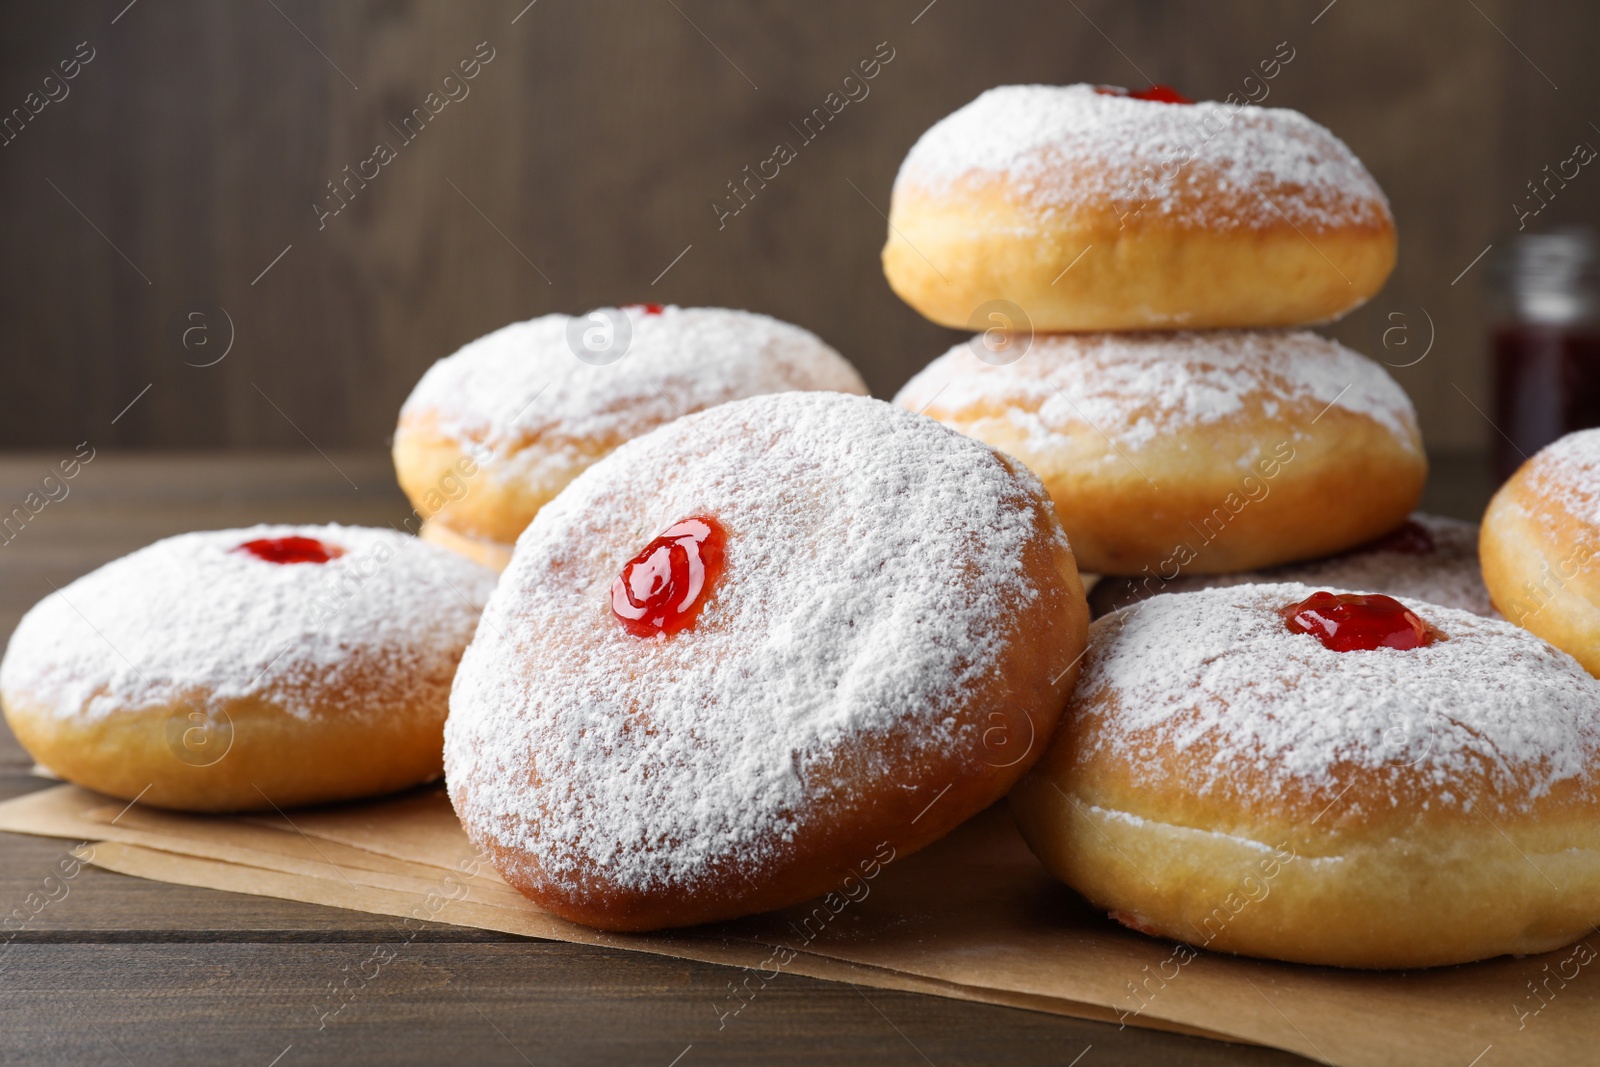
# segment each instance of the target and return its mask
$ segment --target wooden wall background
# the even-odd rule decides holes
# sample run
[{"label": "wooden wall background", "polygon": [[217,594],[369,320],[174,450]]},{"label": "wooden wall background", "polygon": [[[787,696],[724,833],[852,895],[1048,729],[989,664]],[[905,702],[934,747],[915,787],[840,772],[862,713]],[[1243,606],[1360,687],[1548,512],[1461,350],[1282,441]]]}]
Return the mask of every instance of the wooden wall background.
[{"label": "wooden wall background", "polygon": [[[1304,110],[1351,143],[1390,193],[1401,229],[1401,265],[1386,291],[1333,331],[1356,348],[1401,364],[1421,353],[1430,317],[1437,334],[1427,359],[1395,373],[1416,398],[1430,443],[1439,450],[1482,448],[1492,431],[1466,400],[1488,409],[1483,262],[1450,284],[1486,245],[1506,242],[1522,186],[1584,139],[1599,146],[1600,12],[1592,3],[1513,0],[1139,0],[918,0],[763,3],[705,0],[413,2],[409,0],[97,0],[80,4],[8,4],[0,13],[0,111],[15,108],[86,41],[95,56],[0,152],[0,447],[307,447],[374,447],[387,440],[398,405],[429,362],[513,318],[645,299],[755,308],[811,327],[855,361],[881,396],[953,341],[893,298],[876,266],[889,185],[905,150],[926,126],[994,83],[1168,81],[1199,97],[1224,97],[1284,40],[1296,51],[1267,101]],[[896,58],[749,207],[719,230],[710,204],[883,41]],[[493,61],[321,231],[313,205],[343,168],[367,157],[481,41]],[[1600,173],[1584,172],[1535,222],[1600,221]],[[1383,349],[1384,330],[1404,323],[1410,348]]]}]

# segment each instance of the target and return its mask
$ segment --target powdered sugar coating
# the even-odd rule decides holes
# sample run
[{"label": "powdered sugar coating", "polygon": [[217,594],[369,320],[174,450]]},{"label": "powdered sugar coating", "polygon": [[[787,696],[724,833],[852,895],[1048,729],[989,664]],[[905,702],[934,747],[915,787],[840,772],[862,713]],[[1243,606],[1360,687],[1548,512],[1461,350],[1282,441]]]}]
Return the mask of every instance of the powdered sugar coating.
[{"label": "powdered sugar coating", "polygon": [[[1115,710],[1087,735],[1091,754],[1109,749],[1132,765],[1135,785],[1162,773],[1159,753],[1201,746],[1216,752],[1184,786],[1202,796],[1221,789],[1271,797],[1280,791],[1333,790],[1335,775],[1350,767],[1390,775],[1397,781],[1431,783],[1434,802],[1458,811],[1469,805],[1515,811],[1518,797],[1536,801],[1564,781],[1592,782],[1600,751],[1600,684],[1564,653],[1509,623],[1407,599],[1402,600],[1447,639],[1410,651],[1330,652],[1312,635],[1291,633],[1278,612],[1316,591],[1311,585],[1258,585],[1158,596],[1094,623],[1076,703],[1113,699]],[[1463,779],[1480,777],[1493,785],[1493,796],[1468,796],[1458,788]],[[1351,795],[1349,805],[1386,807],[1393,797]]]},{"label": "powdered sugar coating", "polygon": [[[606,315],[625,315],[632,335],[623,356],[604,366],[579,359],[568,340],[570,315],[554,314],[508,325],[472,342],[429,368],[402,407],[401,424],[424,418],[474,452],[486,449],[505,463],[587,465],[597,453],[681,416],[742,397],[793,390],[829,390],[865,394],[866,386],[847,361],[808,330],[759,314],[738,310],[668,306],[653,314],[640,308],[602,309]],[[580,329],[607,330],[603,319],[578,316]]]},{"label": "powdered sugar coating", "polygon": [[[1242,417],[1253,404],[1269,419],[1292,403],[1338,408],[1371,419],[1399,438],[1416,439],[1415,411],[1401,387],[1376,363],[1331,340],[1306,331],[1170,332],[1039,335],[1020,360],[997,366],[979,359],[967,343],[955,346],[912,378],[894,399],[898,405],[942,419],[962,419],[965,408],[989,414],[998,408],[1032,450],[1047,451],[1063,436],[1088,430],[1103,435],[1125,451],[1137,451],[1160,438]],[[1113,450],[1107,462],[1122,462]]]},{"label": "powdered sugar coating", "polygon": [[[1529,487],[1538,498],[1552,502],[1574,519],[1593,528],[1600,534],[1600,429],[1590,429],[1567,434],[1535,454],[1528,466]],[[1544,517],[1545,525],[1552,529],[1559,519],[1553,515]]]},{"label": "powdered sugar coating", "polygon": [[1483,580],[1478,555],[1478,525],[1419,512],[1409,517],[1432,536],[1434,551],[1422,553],[1396,548],[1384,539],[1336,556],[1259,571],[1212,575],[1182,575],[1165,582],[1153,575],[1142,578],[1103,579],[1096,589],[1096,600],[1110,608],[1138,599],[1141,593],[1176,593],[1244,585],[1292,582],[1322,588],[1381,594],[1427,602],[1489,618],[1501,618],[1491,602]]},{"label": "powdered sugar coating", "polygon": [[[379,717],[394,713],[389,687],[369,684],[374,677],[409,677],[446,685],[494,584],[494,573],[445,550],[391,530],[358,527],[262,525],[245,529],[194,532],[161,540],[85,575],[36,604],[19,623],[0,666],[0,688],[66,718],[88,721],[184,701],[200,711],[230,700],[253,697],[278,706],[299,720],[314,720],[329,712],[319,698],[338,691],[341,712]],[[275,564],[234,549],[249,540],[305,536],[345,550],[328,563]]]},{"label": "powdered sugar coating", "polygon": [[1379,186],[1347,146],[1328,130],[1293,110],[1207,101],[1191,105],[1173,105],[1096,92],[1092,85],[1014,85],[992,88],[927,130],[911,149],[896,179],[895,193],[915,188],[938,194],[958,184],[974,185],[1003,180],[1017,200],[1034,206],[1042,221],[1061,211],[1107,210],[1119,219],[1132,210],[1212,229],[1249,229],[1290,224],[1305,229],[1390,225],[1389,209]]},{"label": "powdered sugar coating", "polygon": [[[627,444],[574,481],[524,532],[455,682],[446,730],[446,771],[457,810],[470,833],[532,854],[548,876],[577,885],[589,874],[632,889],[693,888],[707,870],[731,865],[757,879],[805,829],[809,806],[840,789],[828,768],[841,752],[861,757],[888,740],[904,759],[925,754],[932,765],[980,745],[979,726],[956,717],[970,688],[993,678],[1007,619],[1040,597],[1023,565],[1025,546],[1038,545],[1040,521],[1066,546],[1041,485],[983,445],[879,401],[824,393],[788,393],[741,401],[685,418]],[[650,641],[630,635],[609,613],[609,583],[638,548],[678,519],[713,516],[727,532],[725,570],[693,629]]]}]

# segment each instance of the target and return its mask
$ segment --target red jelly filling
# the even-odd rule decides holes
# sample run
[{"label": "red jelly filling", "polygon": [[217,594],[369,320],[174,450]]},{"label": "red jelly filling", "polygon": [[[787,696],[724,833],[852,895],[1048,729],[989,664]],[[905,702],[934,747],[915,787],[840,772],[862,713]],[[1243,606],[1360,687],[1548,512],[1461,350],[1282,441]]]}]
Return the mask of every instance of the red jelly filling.
[{"label": "red jelly filling", "polygon": [[647,315],[661,315],[664,309],[664,305],[653,303],[646,303],[644,304],[635,304],[625,305],[625,309],[635,309],[640,310]]},{"label": "red jelly filling", "polygon": [[1103,95],[1113,95],[1148,101],[1172,104],[1193,104],[1194,101],[1184,96],[1175,89],[1169,86],[1157,84],[1142,90],[1131,91],[1121,87],[1111,86],[1097,86],[1095,91]]},{"label": "red jelly filling", "polygon": [[1398,528],[1362,546],[1358,551],[1377,551],[1416,556],[1431,555],[1437,551],[1436,542],[1428,529],[1417,522],[1408,520]]},{"label": "red jelly filling", "polygon": [[344,554],[344,549],[312,538],[301,536],[284,537],[252,540],[239,545],[234,551],[245,552],[265,561],[278,564],[315,563],[326,563]]},{"label": "red jelly filling", "polygon": [[653,540],[623,568],[611,587],[611,611],[631,633],[641,637],[669,634],[691,627],[722,570],[725,539],[724,529],[713,519],[696,516],[676,523]]},{"label": "red jelly filling", "polygon": [[1320,590],[1301,602],[1285,608],[1282,613],[1291,632],[1312,634],[1328,649],[1338,652],[1384,648],[1407,650],[1429,645],[1435,640],[1434,635],[1418,615],[1393,598],[1384,595],[1340,594]]}]

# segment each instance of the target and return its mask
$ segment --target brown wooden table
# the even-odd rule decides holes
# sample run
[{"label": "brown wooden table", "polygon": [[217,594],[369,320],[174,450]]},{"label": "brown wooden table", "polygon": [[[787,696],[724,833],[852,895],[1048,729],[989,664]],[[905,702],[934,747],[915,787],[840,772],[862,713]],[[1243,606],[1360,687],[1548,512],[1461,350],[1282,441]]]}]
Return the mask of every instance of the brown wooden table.
[{"label": "brown wooden table", "polygon": [[[339,1017],[320,1027],[315,1004],[329,1002],[328,988],[395,934],[391,919],[372,914],[152,882],[86,867],[0,951],[0,1063],[294,1067],[311,1064],[637,1064],[660,1067],[755,1063],[1016,1064],[1099,1067],[1117,1064],[1284,1064],[1308,1062],[1287,1053],[912,994],[872,990],[785,974],[720,1031],[715,1008],[737,970],[661,957],[530,939],[441,924],[428,926]],[[318,456],[309,455],[96,456],[59,499],[46,504],[0,551],[0,632],[8,636],[21,614],[52,588],[163,535],[263,521],[389,524],[409,514],[383,454]],[[39,888],[73,842],[0,833],[0,914],[9,914]],[[0,515],[21,503],[65,454],[0,458]],[[0,799],[46,786],[10,733],[0,728]],[[1484,493],[1473,466],[1447,467],[1435,507],[1469,514]]]}]

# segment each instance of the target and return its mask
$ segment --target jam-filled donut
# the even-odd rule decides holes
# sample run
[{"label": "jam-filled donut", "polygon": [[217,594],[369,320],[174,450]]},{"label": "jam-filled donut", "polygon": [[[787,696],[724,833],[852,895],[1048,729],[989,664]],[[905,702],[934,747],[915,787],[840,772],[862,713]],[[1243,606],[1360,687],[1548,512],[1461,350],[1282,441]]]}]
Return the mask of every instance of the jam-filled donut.
[{"label": "jam-filled donut", "polygon": [[1480,547],[1483,576],[1495,605],[1505,616],[1574,656],[1592,674],[1600,676],[1600,430],[1586,430],[1566,435],[1535,454],[1494,494],[1483,520]]},{"label": "jam-filled donut", "polygon": [[504,570],[510,559],[513,545],[460,533],[438,518],[424,521],[417,532],[420,538],[456,552],[498,573]]},{"label": "jam-filled donut", "polygon": [[392,447],[398,479],[436,540],[491,565],[508,558],[509,548],[535,514],[585,468],[627,440],[681,416],[739,398],[795,390],[824,390],[866,394],[866,387],[850,363],[809,331],[753,312],[652,305],[599,310],[582,317],[554,314],[504,327],[469,344],[429,369],[403,406]]},{"label": "jam-filled donut", "polygon": [[1067,331],[1289,326],[1331,320],[1361,304],[1380,289],[1396,261],[1396,236],[1386,198],[1361,162],[1329,131],[1293,110],[1167,100],[1082,84],[1062,87],[1019,84],[992,89],[930,128],[911,149],[894,184],[883,264],[891,288],[914,308],[942,326],[988,328],[991,302],[1019,305],[1037,331]]},{"label": "jam-filled donut", "polygon": [[958,345],[913,377],[895,398],[896,404],[925,414],[1021,459],[1042,479],[1056,503],[1080,566],[1092,573],[1166,578],[1258,568],[1342,551],[1380,535],[1402,522],[1420,498],[1427,467],[1412,407],[1401,387],[1376,363],[1328,339],[1304,331],[1043,335],[1011,362],[990,363],[982,345]]},{"label": "jam-filled donut", "polygon": [[165,539],[102,567],[41,600],[19,623],[0,666],[0,704],[17,739],[42,765],[73,782],[107,794],[162,807],[203,811],[264,809],[381,794],[436,778],[442,771],[441,742],[451,680],[495,580],[493,573],[443,549],[390,530],[333,526],[270,526],[192,533]]},{"label": "jam-filled donut", "polygon": [[1095,584],[1089,598],[1092,616],[1097,618],[1119,608],[1161,594],[1252,584],[1296,582],[1322,588],[1333,588],[1415,599],[1488,617],[1499,617],[1489,599],[1478,561],[1478,527],[1473,523],[1417,512],[1395,529],[1348,552],[1300,564],[1220,575],[1180,575],[1166,580],[1150,570],[1136,577],[1105,577]]},{"label": "jam-filled donut", "polygon": [[600,928],[639,930],[720,920],[781,906],[830,891],[865,858],[907,855],[1001,797],[1044,748],[1073,683],[1088,616],[1072,554],[1042,487],[1019,465],[984,446],[878,400],[825,393],[787,393],[738,401],[680,420],[625,445],[587,471],[537,516],[518,544],[455,680],[445,742],[446,779],[457,814],[506,879],[546,910]]},{"label": "jam-filled donut", "polygon": [[1012,795],[1012,808],[1031,847],[1052,872],[1128,927],[1198,946],[1283,960],[1354,967],[1420,967],[1554,949],[1590,931],[1600,912],[1600,688],[1571,657],[1508,622],[1412,601],[1280,583],[1159,596],[1095,622],[1080,684],[1048,753]]}]

